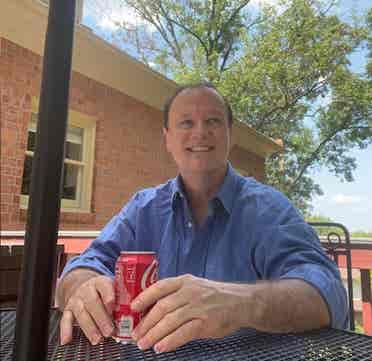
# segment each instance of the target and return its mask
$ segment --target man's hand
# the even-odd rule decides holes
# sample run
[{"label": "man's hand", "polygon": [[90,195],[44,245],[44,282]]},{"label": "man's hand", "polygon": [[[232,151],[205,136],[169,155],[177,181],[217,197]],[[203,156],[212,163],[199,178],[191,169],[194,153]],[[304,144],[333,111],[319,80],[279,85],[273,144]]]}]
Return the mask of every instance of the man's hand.
[{"label": "man's hand", "polygon": [[112,314],[115,300],[114,289],[114,284],[113,280],[105,276],[97,275],[86,280],[74,289],[73,293],[66,300],[60,325],[60,332],[61,344],[64,345],[72,340],[73,319],[77,321],[86,336],[93,345],[99,344],[103,337],[108,337],[114,332],[114,326],[112,320]]},{"label": "man's hand", "polygon": [[144,350],[153,346],[156,352],[163,352],[172,350],[194,339],[201,338],[217,338],[225,336],[240,328],[236,310],[238,299],[234,294],[227,292],[219,285],[223,284],[187,275],[161,280],[142,292],[131,304],[132,309],[136,311],[144,311],[153,305],[150,311],[141,321],[132,334],[133,338],[138,341],[138,347]]},{"label": "man's hand", "polygon": [[239,284],[216,282],[187,275],[166,279],[159,281],[142,292],[131,304],[132,309],[136,311],[144,311],[153,306],[133,332],[133,338],[138,341],[138,346],[142,349],[153,347],[156,352],[170,351],[194,339],[201,338],[216,338],[223,337],[243,327],[255,328],[260,331],[269,332],[298,332],[328,326],[330,321],[329,313],[325,302],[316,289],[304,281],[295,279],[281,280],[273,282],[261,282],[254,284]]}]

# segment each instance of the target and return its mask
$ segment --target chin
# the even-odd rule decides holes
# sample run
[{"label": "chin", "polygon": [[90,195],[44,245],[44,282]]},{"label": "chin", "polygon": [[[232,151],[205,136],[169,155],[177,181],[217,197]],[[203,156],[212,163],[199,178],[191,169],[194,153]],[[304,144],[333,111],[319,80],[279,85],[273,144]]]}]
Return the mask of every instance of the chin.
[{"label": "chin", "polygon": [[199,162],[201,163],[191,165],[187,168],[186,172],[199,173],[209,173],[217,171],[223,167],[225,166],[221,164],[217,164],[210,162]]}]

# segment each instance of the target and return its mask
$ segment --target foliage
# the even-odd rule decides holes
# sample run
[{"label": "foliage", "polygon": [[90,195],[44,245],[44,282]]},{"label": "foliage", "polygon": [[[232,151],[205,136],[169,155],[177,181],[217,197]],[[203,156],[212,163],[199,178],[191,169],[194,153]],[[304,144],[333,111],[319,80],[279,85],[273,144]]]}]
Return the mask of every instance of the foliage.
[{"label": "foliage", "polygon": [[371,62],[372,56],[372,7],[368,12],[366,16],[366,20],[367,28],[369,29],[367,37],[367,41],[368,57],[369,61],[367,64],[366,69],[367,67],[367,73],[370,80],[372,77],[372,60]]},{"label": "foliage", "polygon": [[[315,230],[319,236],[327,236],[331,233],[335,233],[340,235],[341,237],[343,234],[343,230],[337,227],[323,226],[317,226],[313,228],[315,229]],[[331,223],[335,221],[330,218],[322,215],[307,215],[309,216],[305,217],[306,221],[310,222]]]},{"label": "foliage", "polygon": [[[322,215],[316,214],[312,214],[314,215],[309,215],[305,218],[307,222],[325,222],[323,223],[335,222],[334,220],[329,217]],[[354,231],[350,232],[350,237],[351,239],[356,238],[372,238],[372,233],[363,231],[359,230],[361,231]],[[318,227],[317,231],[319,235],[326,235],[330,232],[340,232],[340,229],[336,228],[328,227]]]},{"label": "foliage", "polygon": [[364,334],[364,329],[361,323],[357,322],[356,321],[355,328],[355,332],[359,333]]},{"label": "foliage", "polygon": [[310,215],[305,218],[307,222],[334,222],[331,218],[326,216],[316,214],[314,215]]},{"label": "foliage", "polygon": [[[372,100],[371,83],[372,67],[371,62],[372,44],[371,40],[372,10],[368,12],[365,22],[360,19],[353,24],[342,22],[332,11],[336,4],[331,0],[284,0],[275,6],[265,6],[259,9],[250,5],[250,0],[119,0],[122,5],[133,10],[138,19],[136,26],[128,20],[117,21],[118,28],[117,37],[126,50],[163,73],[181,83],[202,80],[212,80],[231,103],[236,118],[249,124],[263,134],[283,141],[285,152],[267,159],[267,181],[285,193],[307,215],[312,197],[323,192],[312,176],[314,170],[325,167],[343,180],[352,181],[356,163],[350,152],[353,148],[363,149],[372,143],[372,129],[371,108]],[[369,48],[366,72],[361,75],[350,71],[349,55],[367,44]]]},{"label": "foliage", "polygon": [[372,234],[371,232],[359,231],[353,231],[355,232],[351,232],[351,238],[371,238],[372,240]]}]

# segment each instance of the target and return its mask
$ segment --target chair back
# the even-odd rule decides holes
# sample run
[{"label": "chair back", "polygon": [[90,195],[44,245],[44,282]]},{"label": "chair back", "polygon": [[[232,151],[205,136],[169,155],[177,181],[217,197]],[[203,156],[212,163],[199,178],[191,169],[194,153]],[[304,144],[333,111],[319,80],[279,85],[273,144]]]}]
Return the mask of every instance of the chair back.
[{"label": "chair back", "polygon": [[349,308],[349,325],[351,330],[355,330],[354,310],[353,289],[352,268],[351,257],[350,234],[347,228],[343,225],[339,223],[329,222],[308,222],[308,224],[315,228],[320,238],[321,243],[329,257],[334,260],[338,267],[340,268],[342,261],[342,268],[345,267],[347,274],[347,285]]},{"label": "chair back", "polygon": [[[0,308],[10,306],[14,306],[17,300],[19,291],[23,263],[24,251],[24,245],[14,245],[10,246],[2,245],[0,247]],[[53,274],[53,284],[55,285],[57,277],[59,276],[63,268],[65,255],[63,245],[57,245],[56,250],[56,257],[55,268]],[[54,297],[54,293],[55,289],[52,290],[52,300]]]}]

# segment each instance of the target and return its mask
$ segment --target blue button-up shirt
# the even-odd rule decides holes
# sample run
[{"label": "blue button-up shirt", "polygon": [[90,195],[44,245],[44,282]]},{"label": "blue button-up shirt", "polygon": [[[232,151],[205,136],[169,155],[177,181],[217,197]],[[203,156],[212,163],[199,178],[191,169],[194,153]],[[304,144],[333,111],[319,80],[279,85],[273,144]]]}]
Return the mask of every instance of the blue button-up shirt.
[{"label": "blue button-up shirt", "polygon": [[187,273],[213,280],[250,283],[260,280],[301,279],[315,287],[324,299],[330,311],[332,327],[346,327],[347,319],[347,299],[337,266],[323,251],[317,235],[283,194],[268,186],[240,175],[229,165],[225,179],[216,196],[210,201],[207,218],[200,227],[194,222],[180,176],[161,185],[138,192],[104,228],[98,238],[94,240],[89,248],[78,257],[71,260],[65,267],[64,274],[79,266],[93,269],[104,275],[113,276],[115,262],[121,251],[155,251],[159,262],[159,278],[171,277]]}]

